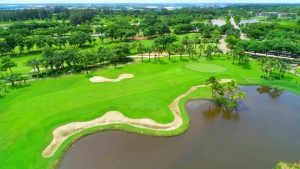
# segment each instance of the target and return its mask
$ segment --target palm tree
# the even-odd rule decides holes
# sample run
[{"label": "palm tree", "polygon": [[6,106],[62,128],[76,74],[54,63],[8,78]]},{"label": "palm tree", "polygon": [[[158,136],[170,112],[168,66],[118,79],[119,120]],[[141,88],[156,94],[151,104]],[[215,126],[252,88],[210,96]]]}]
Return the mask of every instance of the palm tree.
[{"label": "palm tree", "polygon": [[234,94],[235,89],[239,88],[238,87],[236,84],[236,82],[232,80],[231,82],[227,83],[226,84],[226,90],[227,96],[229,99],[233,99],[232,98]]},{"label": "palm tree", "polygon": [[212,76],[207,80],[206,85],[210,85],[211,87],[211,94],[212,98],[215,98],[216,91],[218,87],[217,87],[219,82],[217,81],[216,77]]},{"label": "palm tree", "polygon": [[42,65],[42,61],[39,59],[33,58],[35,59],[28,60],[26,63],[26,65],[33,68],[34,70],[35,73],[37,70],[37,77],[39,77],[40,73],[40,66]]}]

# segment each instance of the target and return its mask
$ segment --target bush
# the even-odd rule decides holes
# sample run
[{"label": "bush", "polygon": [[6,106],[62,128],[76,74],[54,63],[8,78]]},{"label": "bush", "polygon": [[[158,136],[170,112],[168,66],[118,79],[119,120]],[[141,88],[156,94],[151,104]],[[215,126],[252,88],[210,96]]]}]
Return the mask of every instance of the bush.
[{"label": "bush", "polygon": [[291,163],[282,162],[278,163],[275,167],[275,169],[300,169],[300,164],[298,163],[299,164],[295,163]]}]

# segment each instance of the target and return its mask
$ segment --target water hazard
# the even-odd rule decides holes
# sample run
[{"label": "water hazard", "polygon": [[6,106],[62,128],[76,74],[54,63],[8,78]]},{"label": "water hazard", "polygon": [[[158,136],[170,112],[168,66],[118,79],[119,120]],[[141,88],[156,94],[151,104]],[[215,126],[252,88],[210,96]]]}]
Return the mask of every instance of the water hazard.
[{"label": "water hazard", "polygon": [[60,165],[59,169],[197,169],[201,168],[210,169],[271,169],[279,161],[285,161],[296,162],[300,160],[300,96],[287,92],[266,87],[244,87],[242,88],[247,94],[247,99],[243,101],[237,112],[232,112],[226,111],[206,100],[195,100],[187,102],[186,107],[191,119],[190,129],[182,135],[174,137],[153,137],[133,134],[116,131],[107,131],[91,135],[81,139],[67,151]]}]

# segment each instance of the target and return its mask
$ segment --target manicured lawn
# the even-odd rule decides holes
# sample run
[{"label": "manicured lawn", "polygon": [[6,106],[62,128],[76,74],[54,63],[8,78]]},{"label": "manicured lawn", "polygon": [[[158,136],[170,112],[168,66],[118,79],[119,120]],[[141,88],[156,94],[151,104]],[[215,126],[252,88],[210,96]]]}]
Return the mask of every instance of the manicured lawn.
[{"label": "manicured lawn", "polygon": [[[179,95],[185,92],[193,85],[203,84],[209,76],[213,75],[219,78],[233,78],[240,84],[247,84],[251,85],[262,84],[270,84],[295,92],[300,93],[300,87],[295,76],[289,74],[284,80],[275,80],[267,81],[259,78],[261,74],[259,66],[255,61],[251,61],[251,68],[245,68],[231,63],[231,59],[223,58],[219,60],[207,61],[203,58],[199,60],[181,60],[173,56],[170,63],[167,58],[161,58],[159,62],[145,63],[138,62],[121,67],[116,69],[112,68],[96,71],[89,75],[83,74],[66,76],[52,79],[32,81],[28,87],[13,89],[4,97],[0,99],[0,154],[1,168],[10,169],[20,168],[37,169],[46,169],[53,168],[61,156],[64,149],[68,147],[69,143],[82,135],[101,130],[111,128],[119,128],[130,131],[155,135],[170,135],[179,134],[187,128],[189,119],[183,108],[184,102],[190,98],[195,98],[199,97],[208,98],[210,93],[208,89],[203,88],[193,93],[187,98],[183,99],[180,104],[183,111],[184,124],[180,129],[170,132],[153,132],[145,130],[142,131],[127,125],[113,125],[95,128],[88,130],[69,139],[52,158],[44,159],[41,155],[42,152],[52,139],[52,131],[61,125],[76,121],[86,121],[99,117],[108,111],[114,110],[119,111],[131,118],[150,118],[161,123],[167,123],[173,120],[172,114],[168,109],[168,104]],[[95,75],[100,75],[110,77],[116,77],[122,73],[130,73],[136,76],[131,79],[127,79],[117,83],[90,83],[88,78]],[[206,72],[196,71],[187,68],[191,63],[195,69],[198,65],[205,68]],[[214,71],[222,69],[227,71]]]},{"label": "manicured lawn", "polygon": [[300,73],[300,68],[297,68],[296,71],[299,75]]},{"label": "manicured lawn", "polygon": [[29,60],[40,57],[41,55],[41,53],[39,52],[33,52],[31,53],[32,52],[24,54],[19,54],[15,56],[12,57],[15,62],[16,62],[17,65],[18,66],[14,68],[14,73],[20,73],[27,74],[32,71],[32,68],[27,66],[26,67],[26,62]]},{"label": "manicured lawn", "polygon": [[186,68],[200,72],[207,73],[212,73],[223,72],[227,70],[227,68],[225,68],[225,67],[213,64],[203,63],[192,63],[187,65],[186,64]]}]

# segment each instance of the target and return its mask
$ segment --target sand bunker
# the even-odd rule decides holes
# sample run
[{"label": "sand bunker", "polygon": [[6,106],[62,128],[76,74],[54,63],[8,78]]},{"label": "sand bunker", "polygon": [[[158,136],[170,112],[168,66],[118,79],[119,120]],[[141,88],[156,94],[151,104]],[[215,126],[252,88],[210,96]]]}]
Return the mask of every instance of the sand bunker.
[{"label": "sand bunker", "polygon": [[118,82],[125,79],[133,78],[135,76],[132,74],[121,74],[118,78],[114,79],[107,78],[102,76],[96,76],[89,79],[91,83],[92,82],[95,83],[110,82]]},{"label": "sand bunker", "polygon": [[[125,116],[121,113],[117,111],[111,111],[107,113],[101,117],[90,121],[84,122],[75,122],[67,124],[57,128],[53,132],[53,140],[42,153],[42,156],[45,158],[53,156],[54,154],[63,143],[65,141],[71,136],[84,130],[89,128],[107,125],[110,124],[128,124],[138,128],[142,128],[147,129],[159,131],[168,131],[175,130],[183,124],[183,120],[181,114],[179,104],[180,100],[188,95],[197,89],[207,85],[200,85],[198,86],[192,86],[188,91],[183,94],[179,96],[174,100],[173,100],[169,106],[169,108],[173,115],[175,119],[170,123],[164,124],[158,123],[150,119],[145,118],[139,119],[132,119]],[[223,79],[219,82],[226,83],[232,81],[231,79]]]}]

